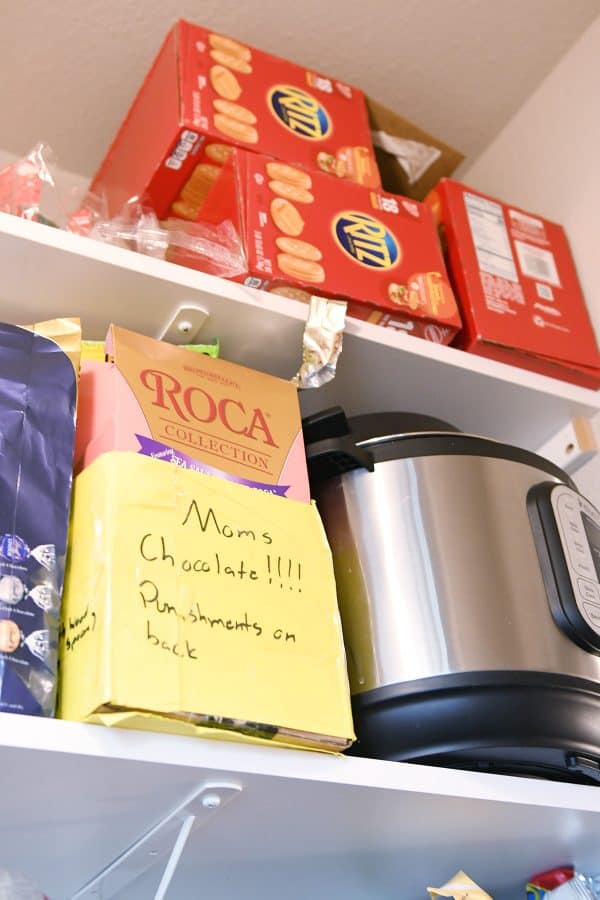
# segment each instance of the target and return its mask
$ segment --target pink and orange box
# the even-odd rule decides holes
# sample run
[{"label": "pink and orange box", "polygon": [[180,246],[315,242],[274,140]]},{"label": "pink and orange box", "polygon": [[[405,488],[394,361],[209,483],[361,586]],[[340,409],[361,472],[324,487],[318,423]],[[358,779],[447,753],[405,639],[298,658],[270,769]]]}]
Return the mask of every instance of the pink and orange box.
[{"label": "pink and orange box", "polygon": [[254,488],[304,502],[310,499],[297,390],[290,382],[219,359],[214,359],[113,326],[107,338],[106,349],[111,362],[90,361],[83,364],[81,372],[75,454],[75,474],[84,469],[103,453],[116,450],[138,453],[185,468],[217,476]]}]

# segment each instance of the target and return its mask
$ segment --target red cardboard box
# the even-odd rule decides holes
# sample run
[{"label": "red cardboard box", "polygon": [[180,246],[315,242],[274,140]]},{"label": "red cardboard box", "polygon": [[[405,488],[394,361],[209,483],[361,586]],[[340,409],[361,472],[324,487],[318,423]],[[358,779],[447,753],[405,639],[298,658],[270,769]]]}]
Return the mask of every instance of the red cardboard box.
[{"label": "red cardboard box", "polygon": [[365,97],[360,90],[182,20],[172,28],[91,185],[92,192],[107,195],[110,216],[118,214],[123,204],[134,195],[146,199],[161,219],[171,214],[194,220],[202,200],[233,144],[328,172],[371,186],[379,186],[380,182],[371,141]]},{"label": "red cardboard box", "polygon": [[248,264],[247,285],[305,299],[309,293],[347,300],[349,315],[447,344],[462,325],[446,272],[432,213],[424,204],[291,166],[271,158],[236,150],[206,199],[199,218],[213,224],[230,218],[237,223],[245,245]]},{"label": "red cardboard box", "polygon": [[449,271],[462,314],[464,328],[458,343],[464,350],[590,388],[600,388],[600,356],[566,236],[561,226],[503,203],[450,179],[443,179],[426,200],[441,228]]}]

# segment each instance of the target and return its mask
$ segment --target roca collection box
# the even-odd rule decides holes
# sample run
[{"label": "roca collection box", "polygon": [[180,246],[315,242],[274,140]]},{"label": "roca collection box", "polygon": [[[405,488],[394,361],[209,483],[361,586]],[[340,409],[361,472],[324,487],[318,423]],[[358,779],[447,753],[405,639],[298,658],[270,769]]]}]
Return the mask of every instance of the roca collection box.
[{"label": "roca collection box", "polygon": [[208,187],[214,181],[231,145],[240,146],[329,172],[336,176],[376,187],[380,182],[371,141],[367,109],[363,93],[356,88],[182,20],[173,26],[91,185],[91,191],[107,198],[110,216],[115,216],[127,200],[135,195],[149,204],[161,219],[171,215],[194,220]]},{"label": "roca collection box", "polygon": [[69,559],[63,601],[59,713],[62,718],[208,737],[255,742],[259,741],[340,752],[354,740],[346,664],[331,555],[316,507],[130,452],[105,452],[75,478]]},{"label": "roca collection box", "polygon": [[431,210],[421,202],[334,179],[257,154],[236,150],[231,156],[204,202],[199,218],[206,223],[218,223],[227,218],[236,224],[245,245],[249,273],[238,278],[250,286],[303,299],[311,293],[347,301],[350,316],[397,329],[441,343],[449,343],[460,328],[460,319],[447,274]]},{"label": "roca collection box", "polygon": [[458,342],[462,348],[477,354],[590,388],[600,388],[600,355],[565,232],[561,226],[490,197],[450,179],[443,179],[427,199],[440,228],[450,274],[465,325]]},{"label": "roca collection box", "polygon": [[264,491],[307,502],[310,498],[297,389],[290,382],[219,359],[213,359],[112,325],[107,338],[106,351],[112,362],[87,362],[82,365],[75,446],[75,473],[86,468],[100,455],[110,450],[131,451],[179,466],[222,477]]}]

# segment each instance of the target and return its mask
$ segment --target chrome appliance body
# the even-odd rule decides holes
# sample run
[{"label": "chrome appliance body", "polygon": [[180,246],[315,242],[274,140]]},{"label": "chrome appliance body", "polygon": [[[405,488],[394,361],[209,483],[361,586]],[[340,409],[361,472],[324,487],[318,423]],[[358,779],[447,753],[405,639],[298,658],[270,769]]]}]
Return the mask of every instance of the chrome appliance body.
[{"label": "chrome appliance body", "polygon": [[348,670],[353,693],[427,677],[484,670],[514,670],[557,673],[589,679],[600,684],[600,656],[585,652],[553,622],[525,498],[533,487],[543,482],[564,483],[539,469],[507,459],[474,455],[425,456],[378,462],[372,473],[360,468],[326,481],[315,495],[332,550],[348,656]]},{"label": "chrome appliance body", "polygon": [[332,549],[354,707],[358,754],[585,780],[600,780],[600,513],[579,495],[566,473],[532,453],[497,442],[460,433],[443,423],[403,414],[359,417],[349,421],[336,409],[305,421],[305,436],[312,488]]}]

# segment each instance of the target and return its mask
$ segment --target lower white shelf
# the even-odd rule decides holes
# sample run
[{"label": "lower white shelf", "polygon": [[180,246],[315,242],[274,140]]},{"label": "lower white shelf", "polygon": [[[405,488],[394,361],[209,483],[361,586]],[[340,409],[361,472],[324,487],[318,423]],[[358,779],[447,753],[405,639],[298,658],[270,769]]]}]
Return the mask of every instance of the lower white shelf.
[{"label": "lower white shelf", "polygon": [[[242,895],[249,900],[326,898],[357,900],[423,900],[427,884],[440,884],[462,867],[500,900],[524,896],[524,881],[534,871],[569,862],[600,872],[600,788],[383,762],[123,730],[2,714],[0,718],[0,785],[2,813],[0,865],[21,871],[35,879],[52,900],[66,900],[156,823],[203,785],[230,784],[241,788],[239,794],[192,833],[167,894],[168,900],[228,899]],[[148,870],[118,895],[129,900],[152,900],[163,870],[148,854]]]}]

